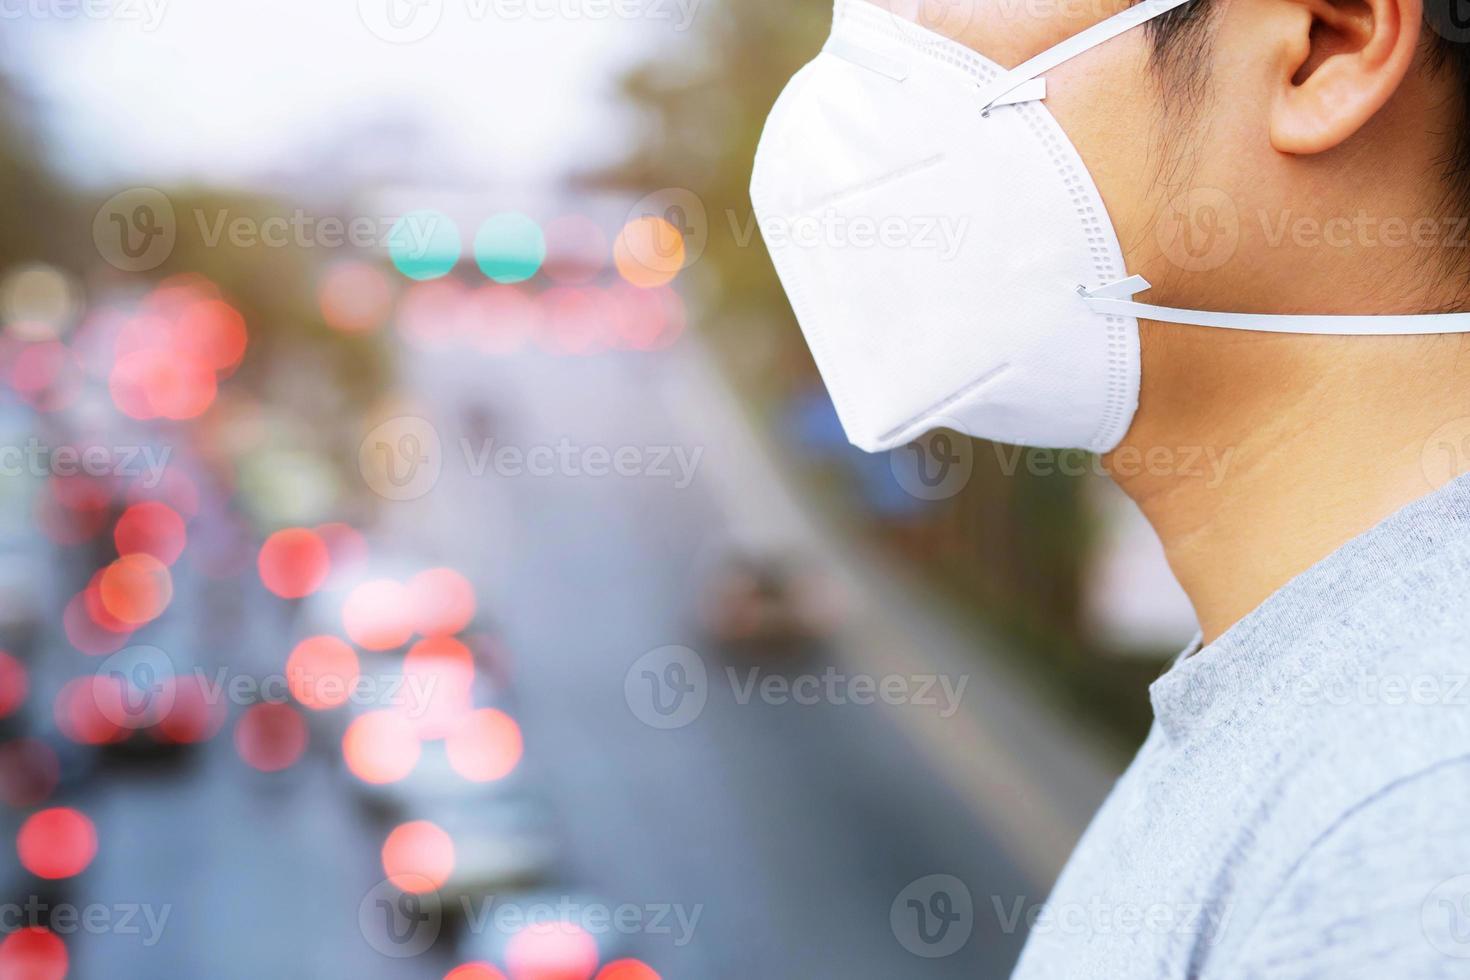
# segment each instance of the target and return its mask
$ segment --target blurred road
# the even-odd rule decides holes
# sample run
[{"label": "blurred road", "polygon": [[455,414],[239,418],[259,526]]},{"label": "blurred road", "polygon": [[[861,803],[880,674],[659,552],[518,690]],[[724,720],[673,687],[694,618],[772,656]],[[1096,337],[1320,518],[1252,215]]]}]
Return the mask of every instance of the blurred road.
[{"label": "blurred road", "polygon": [[[688,337],[669,353],[576,358],[529,354],[487,361],[456,350],[404,352],[400,411],[431,420],[442,445],[442,473],[432,491],[416,500],[386,503],[371,548],[459,568],[476,584],[482,617],[498,624],[510,653],[527,749],[525,774],[550,806],[562,852],[552,893],[663,911],[667,921],[629,937],[629,948],[670,978],[986,978],[1007,976],[1025,936],[1010,916],[1043,900],[1050,878],[1107,784],[1108,766],[1089,758],[1075,735],[1036,708],[1011,679],[970,652],[942,616],[903,597],[913,590],[871,556],[843,552],[799,512]],[[282,775],[254,774],[234,758],[227,731],[181,770],[108,773],[91,804],[106,846],[71,901],[145,903],[171,911],[162,942],[147,948],[133,936],[79,936],[72,942],[77,977],[437,978],[453,962],[435,953],[397,961],[373,952],[358,929],[358,905],[381,876],[376,860],[382,832],[345,790],[335,743],[314,746],[304,762]],[[857,613],[835,648],[768,664],[728,661],[703,645],[691,614],[709,547],[730,536],[802,551],[842,583]],[[938,674],[967,684],[956,714],[917,704],[773,703],[740,692],[753,668],[763,675],[823,675],[829,666],[841,676]],[[640,656],[674,643],[697,649],[710,678],[705,709],[684,727],[664,731],[645,724],[625,693],[625,679]],[[974,932],[957,953],[924,959],[889,913],[909,884],[934,874],[957,878],[971,893]],[[291,629],[278,608],[238,608],[220,656],[278,664]],[[549,446],[578,463],[543,476],[484,463],[505,446],[527,453]],[[640,476],[586,476],[582,467],[591,448],[639,450]]]},{"label": "blurred road", "polygon": [[[936,659],[947,641],[941,620],[894,624],[902,636],[875,655],[854,642],[761,672],[820,676],[829,665],[842,673],[969,676],[961,714],[950,719],[922,706],[743,702],[730,677],[745,685],[753,663],[729,663],[701,648],[711,682],[706,709],[687,727],[661,732],[639,721],[624,695],[625,676],[639,656],[670,644],[702,645],[691,619],[703,551],[730,535],[804,553],[818,563],[843,562],[795,512],[690,337],[674,352],[561,359],[534,355],[486,363],[449,353],[418,356],[408,385],[443,440],[444,471],[436,490],[422,501],[388,507],[402,534],[421,534],[423,546],[486,583],[514,655],[531,762],[547,783],[570,848],[567,873],[615,903],[675,904],[704,911],[688,947],[645,936],[646,958],[670,977],[993,977],[1007,975],[1024,937],[1003,929],[995,904],[1039,903],[1059,862],[1108,783],[1106,769],[1078,756],[1079,747],[981,661]],[[491,435],[497,447],[636,448],[699,461],[692,482],[681,488],[677,463],[669,476],[473,475],[471,460]],[[931,874],[953,875],[969,886],[975,906],[975,935],[958,954],[923,960],[903,949],[889,924],[890,906],[908,884]],[[1071,795],[1066,807],[1028,794],[1026,766],[985,752],[975,712],[1001,710],[989,739],[1026,738],[1031,728],[1063,768],[1050,777]],[[884,608],[871,583],[835,567],[859,609]],[[1002,841],[966,792],[994,795],[990,811],[1010,814],[1012,837]],[[992,764],[979,780],[932,768],[949,763],[936,741],[967,760],[957,770]],[[860,615],[852,625],[878,640]]]}]

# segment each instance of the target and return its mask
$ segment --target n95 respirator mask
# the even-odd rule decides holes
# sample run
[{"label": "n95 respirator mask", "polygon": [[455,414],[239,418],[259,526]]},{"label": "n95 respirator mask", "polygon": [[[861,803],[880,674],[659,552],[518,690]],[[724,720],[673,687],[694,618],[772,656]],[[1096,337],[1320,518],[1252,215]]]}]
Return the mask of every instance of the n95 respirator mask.
[{"label": "n95 respirator mask", "polygon": [[1409,317],[1265,316],[1165,309],[1131,301],[1149,283],[1126,272],[1122,250],[1098,189],[1069,138],[1044,104],[1046,71],[1190,0],[1149,0],[1100,23],[1013,70],[863,0],[836,0],[832,32],[821,53],[792,79],[770,114],[757,154],[750,190],[758,225],[850,441],[870,453],[892,449],[940,428],[1017,445],[1110,452],[1125,437],[1136,411],[1140,386],[1139,317],[1204,326],[1306,333],[1430,333],[1470,331],[1466,314]]}]

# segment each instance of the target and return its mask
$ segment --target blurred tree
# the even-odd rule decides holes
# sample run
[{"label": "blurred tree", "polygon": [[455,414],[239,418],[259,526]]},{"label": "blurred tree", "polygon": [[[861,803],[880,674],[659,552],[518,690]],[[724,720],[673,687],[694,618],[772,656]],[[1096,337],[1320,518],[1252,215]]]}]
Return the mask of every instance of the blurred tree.
[{"label": "blurred tree", "polygon": [[64,230],[74,210],[72,203],[52,178],[38,150],[28,108],[8,78],[0,75],[0,201],[4,201],[6,220],[0,226],[0,268],[33,261],[43,261],[63,267],[75,267],[74,256],[67,253]]}]

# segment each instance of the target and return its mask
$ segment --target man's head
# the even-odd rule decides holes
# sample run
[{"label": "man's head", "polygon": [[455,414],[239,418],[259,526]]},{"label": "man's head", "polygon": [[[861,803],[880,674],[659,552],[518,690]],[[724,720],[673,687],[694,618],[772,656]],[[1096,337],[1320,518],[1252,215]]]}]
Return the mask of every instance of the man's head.
[{"label": "man's head", "polygon": [[[789,86],[764,133],[751,188],[758,212],[789,219],[825,206],[890,206],[984,219],[954,270],[899,244],[877,253],[830,242],[772,247],[848,431],[859,445],[883,448],[943,414],[951,429],[1028,445],[1094,445],[1154,525],[1208,629],[1223,628],[1330,549],[1470,466],[1470,344],[1460,318],[1321,322],[1321,317],[1470,312],[1469,28],[1454,23],[1455,0],[1192,0],[1159,18],[1157,3],[1056,51],[1052,49],[1129,9],[1133,0],[867,0],[1010,68],[1044,53],[1044,89],[1016,75],[993,87],[968,84],[991,69],[872,13],[840,14],[827,52]],[[1041,111],[1053,116],[1096,184],[1073,178],[1073,158]],[[1184,459],[1230,458],[1229,474],[1213,481]],[[1142,305],[1118,300],[1140,275],[1152,284]],[[996,100],[1044,98],[1044,110],[1012,111]],[[1107,220],[1123,253],[1119,264],[1111,236],[1076,233]],[[1059,289],[1074,282],[1086,304],[1061,305]],[[962,72],[925,70],[929,54]],[[1269,314],[1251,322],[1219,314]]]},{"label": "man's head", "polygon": [[[1185,309],[1286,314],[1395,314],[1470,310],[1470,25],[1456,25],[1452,0],[1372,0],[1194,0],[1048,71],[1046,105],[1075,145],[1102,194],[1131,272],[1152,282],[1147,303]],[[1358,457],[1402,456],[1412,482],[1427,434],[1470,409],[1470,342],[1464,335],[1348,337],[1244,333],[1142,321],[1141,401],[1123,449],[1192,445],[1235,450],[1240,471],[1286,451],[1299,472],[1273,480],[1329,478],[1350,487]],[[1007,66],[1013,66],[1131,6],[1130,0],[872,0]],[[1181,479],[1135,480],[1134,497],[1175,493]]]},{"label": "man's head", "polygon": [[[1421,0],[1195,0],[1048,73],[1048,106],[1070,136],[1103,192],[1130,266],[1155,284],[1150,303],[1252,312],[1377,313],[1418,312],[1456,306],[1470,288],[1470,237],[1459,218],[1470,215],[1470,138],[1466,93],[1470,93],[1470,26],[1457,31],[1449,17],[1453,0],[1431,0],[1445,8],[1426,17]],[[880,0],[880,4],[1011,66],[1123,9],[1127,0]]]}]

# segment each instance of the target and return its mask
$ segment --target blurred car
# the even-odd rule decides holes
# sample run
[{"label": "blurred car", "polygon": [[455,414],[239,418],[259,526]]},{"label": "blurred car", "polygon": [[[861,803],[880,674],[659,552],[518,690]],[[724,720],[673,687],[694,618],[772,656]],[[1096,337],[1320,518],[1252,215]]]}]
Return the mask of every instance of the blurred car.
[{"label": "blurred car", "polygon": [[616,906],[591,894],[572,892],[525,891],[486,897],[482,902],[471,905],[456,948],[460,959],[466,962],[486,962],[508,969],[511,975],[533,977],[588,977],[601,965],[633,955],[632,939],[611,920]]},{"label": "blurred car", "polygon": [[833,581],[793,556],[731,546],[706,559],[700,580],[697,613],[700,632],[714,645],[741,656],[764,657],[791,655],[832,640],[846,615],[840,591]]}]

